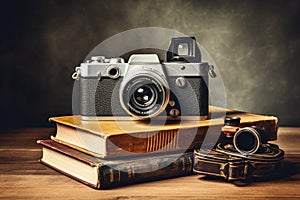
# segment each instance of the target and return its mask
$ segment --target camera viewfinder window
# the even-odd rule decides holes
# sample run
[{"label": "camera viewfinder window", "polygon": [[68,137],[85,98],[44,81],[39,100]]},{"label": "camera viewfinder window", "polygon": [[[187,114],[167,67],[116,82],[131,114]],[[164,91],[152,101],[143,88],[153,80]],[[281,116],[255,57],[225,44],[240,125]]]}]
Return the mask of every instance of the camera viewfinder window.
[{"label": "camera viewfinder window", "polygon": [[187,43],[179,43],[178,46],[178,50],[177,48],[178,55],[184,56],[188,56],[189,54],[189,44]]}]

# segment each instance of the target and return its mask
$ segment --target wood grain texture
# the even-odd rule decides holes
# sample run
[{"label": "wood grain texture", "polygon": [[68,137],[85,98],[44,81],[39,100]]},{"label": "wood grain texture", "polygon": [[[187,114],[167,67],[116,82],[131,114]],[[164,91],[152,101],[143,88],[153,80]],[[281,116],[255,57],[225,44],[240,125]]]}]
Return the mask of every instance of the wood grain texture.
[{"label": "wood grain texture", "polygon": [[281,177],[271,180],[267,180],[255,182],[248,186],[239,187],[218,178],[209,178],[204,176],[196,175],[133,185],[98,191],[88,187],[56,172],[38,163],[41,153],[41,147],[35,143],[37,139],[47,139],[56,130],[52,129],[28,129],[6,132],[1,132],[0,147],[0,199],[84,199],[82,198],[92,199],[180,199],[184,198],[189,199],[222,199],[226,198],[243,199],[252,199],[291,198],[300,199],[300,128],[279,128],[277,144],[286,151],[285,168]]}]

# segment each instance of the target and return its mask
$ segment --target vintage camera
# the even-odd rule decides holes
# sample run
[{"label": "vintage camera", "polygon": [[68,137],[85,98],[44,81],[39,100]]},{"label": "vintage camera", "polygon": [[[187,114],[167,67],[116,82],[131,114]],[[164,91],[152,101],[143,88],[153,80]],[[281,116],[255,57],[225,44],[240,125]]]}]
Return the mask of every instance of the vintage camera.
[{"label": "vintage camera", "polygon": [[221,146],[222,145],[225,149],[234,150],[235,150],[240,153],[246,155],[262,152],[264,152],[266,148],[267,144],[267,135],[265,131],[259,127],[255,126],[245,127],[241,128],[239,127],[240,123],[240,118],[238,117],[225,117],[224,121],[224,125],[222,128],[222,133],[219,141]]},{"label": "vintage camera", "polygon": [[132,54],[126,64],[123,58],[112,58],[108,59],[102,56],[94,56],[88,61],[81,63],[80,67],[76,68],[76,74],[72,77],[80,80],[80,97],[81,115],[83,120],[109,119],[136,119],[140,120],[154,118],[167,117],[167,119],[206,119],[208,115],[208,76],[211,66],[206,62],[201,62],[201,53],[194,37],[177,37],[179,38],[172,38],[166,57],[168,62],[161,62],[157,54]]},{"label": "vintage camera", "polygon": [[241,128],[240,125],[240,117],[226,117],[224,121],[224,125],[222,128],[222,133],[216,146],[212,149],[205,148],[195,149],[194,152],[194,165],[193,170],[195,173],[222,177],[238,185],[241,184],[249,184],[253,179],[260,178],[270,178],[279,175],[283,166],[284,152],[276,145],[268,143],[266,133],[264,130],[256,126],[245,127]]}]

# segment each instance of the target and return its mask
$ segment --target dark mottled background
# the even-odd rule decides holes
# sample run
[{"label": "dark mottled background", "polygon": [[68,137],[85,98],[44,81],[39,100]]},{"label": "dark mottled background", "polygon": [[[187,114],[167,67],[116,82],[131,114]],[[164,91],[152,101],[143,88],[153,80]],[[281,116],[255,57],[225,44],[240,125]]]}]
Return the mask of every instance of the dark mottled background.
[{"label": "dark mottled background", "polygon": [[1,97],[1,129],[35,126],[48,126],[47,120],[48,116],[71,114],[71,99],[73,83],[71,76],[74,66],[78,65],[97,44],[111,36],[125,30],[145,26],[152,26],[163,27],[176,30],[183,33],[196,36],[198,41],[211,55],[221,71],[227,94],[227,107],[259,113],[277,115],[280,119],[280,125],[293,126],[300,126],[300,117],[299,113],[300,101],[300,72],[300,1],[269,0],[203,1],[197,0],[191,1],[187,0],[165,1],[160,0],[144,1],[78,1],[55,0],[32,1],[23,1],[1,1],[1,35],[0,39],[1,73],[0,83]]}]

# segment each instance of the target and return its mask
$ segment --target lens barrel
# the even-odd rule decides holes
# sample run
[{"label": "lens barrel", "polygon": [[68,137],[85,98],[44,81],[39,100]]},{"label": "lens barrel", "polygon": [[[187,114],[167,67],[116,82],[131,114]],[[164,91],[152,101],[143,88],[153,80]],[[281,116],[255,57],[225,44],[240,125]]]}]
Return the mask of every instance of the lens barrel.
[{"label": "lens barrel", "polygon": [[142,119],[151,118],[156,116],[160,114],[166,107],[169,100],[170,93],[168,84],[164,76],[152,70],[142,69],[144,70],[137,70],[133,73],[127,76],[123,82],[120,88],[120,102],[124,110],[129,114],[137,119]]},{"label": "lens barrel", "polygon": [[233,143],[236,150],[242,154],[248,155],[253,154],[259,152],[260,149],[262,149],[262,145],[267,143],[267,137],[265,131],[260,128],[255,126],[251,126],[251,127],[240,128],[234,135],[233,139]]}]

